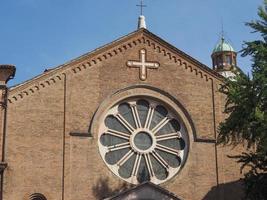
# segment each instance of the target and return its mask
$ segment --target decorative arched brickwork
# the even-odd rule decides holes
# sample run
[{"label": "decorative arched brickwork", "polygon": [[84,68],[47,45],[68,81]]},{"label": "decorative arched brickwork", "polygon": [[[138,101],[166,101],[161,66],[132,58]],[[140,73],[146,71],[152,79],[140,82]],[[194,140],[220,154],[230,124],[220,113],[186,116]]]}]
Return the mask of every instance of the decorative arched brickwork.
[{"label": "decorative arched brickwork", "polygon": [[47,199],[43,194],[39,193],[35,193],[31,195],[30,194],[29,200],[47,200]]},{"label": "decorative arched brickwork", "polygon": [[[29,82],[27,82],[16,87],[12,92],[11,88],[11,94],[8,100],[10,104],[16,101],[32,94],[36,91],[46,87],[51,86],[61,80],[61,75],[67,71],[74,73],[79,73],[97,64],[114,56],[116,56],[133,47],[140,44],[145,45],[149,48],[154,49],[158,53],[168,57],[177,67],[182,67],[189,72],[202,79],[208,81],[216,77],[222,80],[219,75],[209,69],[205,66],[181,51],[170,45],[166,42],[146,30],[142,30],[129,34],[129,35],[109,44],[76,59],[70,62],[60,66],[50,71],[51,75],[46,74],[36,78]],[[22,90],[18,87],[23,86],[28,83],[30,85]],[[123,42],[123,40],[128,37],[130,38]],[[74,65],[74,66],[70,68],[70,65]],[[37,84],[35,80],[38,80]],[[39,88],[41,84],[42,88]],[[27,92],[31,90],[31,93]]]}]

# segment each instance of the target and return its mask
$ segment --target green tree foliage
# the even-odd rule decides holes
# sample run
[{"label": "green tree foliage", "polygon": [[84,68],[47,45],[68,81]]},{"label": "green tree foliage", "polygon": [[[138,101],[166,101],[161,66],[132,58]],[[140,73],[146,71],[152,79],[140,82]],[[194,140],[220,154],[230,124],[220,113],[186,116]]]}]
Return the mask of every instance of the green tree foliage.
[{"label": "green tree foliage", "polygon": [[233,145],[244,144],[248,151],[240,155],[232,156],[234,158],[241,164],[241,172],[246,167],[248,167],[249,171],[245,173],[244,181],[246,190],[246,199],[253,200],[260,200],[267,199],[267,0],[265,0],[264,5],[259,8],[258,12],[259,20],[253,21],[246,24],[252,28],[254,32],[260,33],[260,39],[250,42],[246,42],[242,51],[242,56],[251,56],[253,62],[252,66],[251,77],[239,70],[237,71],[235,80],[227,80],[221,90],[227,97],[225,111],[229,115],[225,122],[221,123],[219,130],[218,140],[218,144],[228,144]]}]

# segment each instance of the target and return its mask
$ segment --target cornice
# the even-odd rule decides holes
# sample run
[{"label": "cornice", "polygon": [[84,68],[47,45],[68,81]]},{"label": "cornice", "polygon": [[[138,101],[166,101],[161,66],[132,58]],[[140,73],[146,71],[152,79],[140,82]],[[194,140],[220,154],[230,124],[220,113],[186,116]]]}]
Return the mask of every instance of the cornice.
[{"label": "cornice", "polygon": [[[222,81],[224,80],[223,76],[222,76],[215,71],[210,68],[184,52],[177,48],[172,45],[166,41],[149,31],[145,29],[144,28],[144,32],[146,36],[158,43],[164,48],[168,50],[169,52],[170,53],[181,56],[184,59],[190,62],[201,70],[208,74],[214,78],[219,80]],[[173,56],[169,56],[171,60]],[[174,56],[173,59],[175,59]]]},{"label": "cornice", "polygon": [[[13,103],[47,87],[53,85],[59,81],[62,80],[62,76],[68,72],[69,71],[73,71],[71,72],[75,73],[75,69],[78,65],[77,69],[79,69],[81,65],[85,61],[89,59],[92,63],[96,64],[97,62],[101,60],[98,55],[101,54],[106,51],[122,42],[126,41],[130,39],[136,35],[139,34],[140,30],[131,33],[116,40],[108,44],[103,46],[83,55],[68,62],[55,68],[48,71],[22,83],[9,88],[9,94],[8,101],[9,103]],[[112,55],[116,54],[116,51],[112,52],[110,52],[106,55],[112,57]]]},{"label": "cornice", "polygon": [[182,67],[196,76],[206,81],[208,81],[215,78],[223,82],[223,77],[211,69],[185,53],[178,49],[174,47],[162,39],[145,29],[138,29],[140,30],[131,33],[97,49],[81,56],[40,75],[23,83],[16,86],[10,88],[8,102],[13,103],[47,87],[53,85],[62,80],[62,76],[68,72],[76,74],[82,72],[87,69],[89,69],[97,64],[121,54],[126,51],[138,45],[145,45],[149,48],[153,49],[158,53],[164,56],[166,56],[178,67]]},{"label": "cornice", "polygon": [[219,74],[203,64],[199,62],[193,58],[159,38],[155,38],[155,34],[151,36],[146,34],[147,30],[146,32],[138,37],[128,41],[122,44],[110,49],[110,50],[96,56],[72,68],[73,73],[78,73],[85,69],[89,68],[94,65],[117,55],[139,44],[147,45],[147,46],[152,48],[157,51],[157,53],[161,54],[168,57],[169,59],[188,70],[196,75],[202,77],[200,78],[205,78],[206,82],[209,79],[215,78],[223,82],[223,77]]}]

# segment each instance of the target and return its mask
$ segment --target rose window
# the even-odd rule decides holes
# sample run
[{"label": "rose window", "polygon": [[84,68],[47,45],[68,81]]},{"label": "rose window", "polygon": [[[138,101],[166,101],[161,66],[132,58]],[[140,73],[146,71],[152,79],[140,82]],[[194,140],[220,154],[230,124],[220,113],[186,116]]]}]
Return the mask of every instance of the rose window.
[{"label": "rose window", "polygon": [[106,114],[102,123],[99,134],[99,147],[102,158],[114,174],[131,183],[136,184],[146,181],[150,181],[156,184],[162,183],[171,178],[177,173],[185,160],[187,149],[187,134],[184,126],[182,122],[172,109],[170,109],[162,103],[153,99],[130,99],[117,104],[110,108]]}]

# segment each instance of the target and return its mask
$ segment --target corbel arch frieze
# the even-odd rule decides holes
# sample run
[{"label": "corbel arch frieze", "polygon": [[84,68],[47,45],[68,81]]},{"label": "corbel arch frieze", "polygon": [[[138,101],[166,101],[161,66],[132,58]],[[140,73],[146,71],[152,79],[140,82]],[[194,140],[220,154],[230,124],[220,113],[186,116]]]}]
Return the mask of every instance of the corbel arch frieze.
[{"label": "corbel arch frieze", "polygon": [[9,94],[8,101],[10,103],[14,103],[20,100],[21,99],[25,99],[23,98],[28,97],[34,94],[38,91],[42,90],[44,88],[49,87],[53,85],[62,80],[61,75],[61,74],[57,75],[56,75],[47,79],[42,80],[34,83],[32,84],[28,87],[24,89],[16,91],[16,92],[11,91]]},{"label": "corbel arch frieze", "polygon": [[64,65],[65,69],[61,68],[61,70],[55,75],[46,79],[41,77],[41,81],[37,83],[33,81],[27,88],[20,90],[20,87],[16,92],[16,88],[10,92],[8,102],[12,103],[32,94],[42,89],[57,83],[57,82],[62,80],[61,76],[63,72],[68,71],[72,73],[80,73],[87,69],[92,67],[105,60],[107,60],[115,56],[122,54],[126,51],[138,45],[147,46],[148,48],[152,48],[156,52],[165,56],[174,63],[178,67],[182,67],[189,72],[206,81],[212,80],[215,75],[211,75],[212,72],[210,73],[195,66],[194,62],[191,62],[187,59],[180,55],[173,49],[166,46],[166,44],[154,39],[146,34],[142,34],[138,37],[135,37],[120,44],[110,48],[105,51],[101,53],[93,52],[91,58],[89,53],[85,58],[75,60],[75,66],[71,67],[72,62]]},{"label": "corbel arch frieze", "polygon": [[150,48],[154,49],[158,53],[168,57],[168,59],[172,61],[179,66],[181,66],[189,72],[206,81],[213,77],[204,71],[196,67],[191,63],[185,59],[182,58],[175,53],[169,50],[162,45],[151,39],[145,36],[141,36],[141,37],[133,39],[115,47],[109,50],[108,50],[100,55],[97,55],[79,64],[72,69],[73,72],[76,73],[80,72],[95,65],[104,60],[108,60],[108,59],[121,54],[131,48],[137,45],[145,45]]}]

